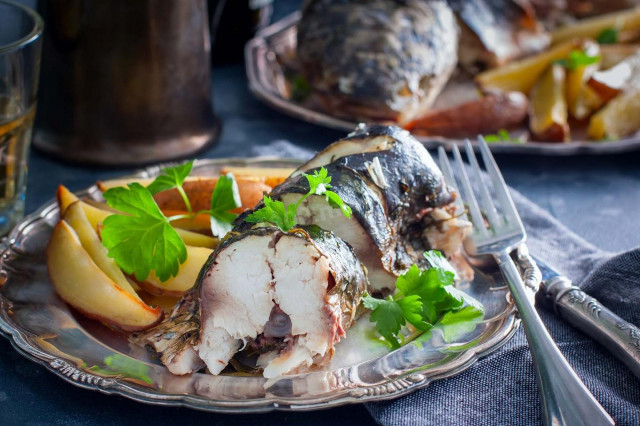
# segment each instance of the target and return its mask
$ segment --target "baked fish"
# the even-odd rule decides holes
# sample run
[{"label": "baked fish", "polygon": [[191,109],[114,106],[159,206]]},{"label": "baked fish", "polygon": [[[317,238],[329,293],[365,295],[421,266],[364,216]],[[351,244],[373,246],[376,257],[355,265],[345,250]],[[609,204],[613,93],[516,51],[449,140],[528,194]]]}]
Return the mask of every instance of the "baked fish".
[{"label": "baked fish", "polygon": [[266,378],[302,372],[326,365],[331,358],[334,346],[358,317],[358,306],[364,292],[389,292],[394,289],[396,278],[413,264],[424,265],[423,251],[438,248],[450,256],[457,254],[471,225],[456,217],[453,205],[456,195],[447,187],[439,170],[426,149],[406,131],[394,126],[362,125],[347,137],[327,147],[271,192],[270,196],[290,206],[309,191],[309,182],[303,174],[324,166],[331,177],[331,187],[354,212],[349,218],[326,202],[325,196],[311,195],[302,202],[297,210],[296,227],[287,233],[274,227],[244,222],[249,211],[238,217],[234,227],[204,265],[194,287],[174,309],[168,320],[136,337],[138,343],[153,348],[170,371],[176,374],[186,374],[206,366],[211,374],[220,374],[240,349],[245,349],[258,355],[257,364]]},{"label": "baked fish", "polygon": [[278,228],[260,227],[229,236],[215,252],[204,267],[198,283],[201,321],[200,340],[195,349],[212,374],[219,374],[240,349],[247,347],[259,354],[257,366],[263,368],[263,375],[268,378],[290,373],[305,371],[312,367],[326,364],[333,354],[333,348],[355,320],[360,299],[367,287],[366,273],[350,247],[335,235],[316,226],[302,226],[285,233]]},{"label": "baked fish", "polygon": [[446,0],[456,14],[460,23],[461,33],[458,55],[460,64],[465,67],[471,69],[494,67],[502,65],[510,61],[545,49],[550,44],[550,36],[536,18],[535,10],[528,0]]},{"label": "baked fish", "polygon": [[449,79],[457,63],[458,29],[454,15],[445,2],[440,0],[306,0],[302,7],[302,17],[298,25],[297,46],[297,57],[304,75],[324,108],[337,116],[366,121],[380,121],[389,120],[403,123],[421,115],[430,107]]},{"label": "baked fish", "polygon": [[[456,217],[453,204],[456,195],[447,186],[440,171],[428,152],[409,132],[394,126],[362,125],[347,137],[330,145],[301,167],[286,181],[271,192],[270,196],[291,205],[310,190],[307,180],[302,174],[324,166],[332,178],[332,189],[351,207],[353,214],[349,219],[328,204],[323,196],[312,195],[301,204],[295,221],[301,224],[314,224],[331,231],[351,245],[357,256],[367,269],[373,291],[394,290],[397,276],[403,273],[414,263],[420,266],[424,261],[422,254],[427,250],[438,249],[450,256],[456,254],[470,229],[469,223]],[[238,219],[238,227],[243,228],[242,219],[251,212],[247,212]]]}]

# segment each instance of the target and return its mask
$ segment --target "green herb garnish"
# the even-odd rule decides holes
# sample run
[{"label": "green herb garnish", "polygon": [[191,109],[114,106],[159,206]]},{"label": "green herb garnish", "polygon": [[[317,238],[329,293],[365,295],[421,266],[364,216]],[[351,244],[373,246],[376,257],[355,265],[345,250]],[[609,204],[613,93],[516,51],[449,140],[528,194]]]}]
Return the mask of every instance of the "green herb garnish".
[{"label": "green herb garnish", "polygon": [[610,44],[617,43],[619,33],[619,29],[611,27],[602,30],[596,38],[596,41],[600,44]]},{"label": "green herb garnish", "polygon": [[385,340],[394,349],[400,347],[405,341],[400,329],[410,323],[420,334],[430,331],[434,327],[442,328],[444,337],[448,341],[452,336],[456,336],[463,332],[472,330],[484,312],[482,305],[454,287],[455,271],[439,251],[429,251],[424,254],[430,266],[427,270],[420,270],[415,264],[396,280],[396,291],[385,299],[374,298],[366,293],[362,300],[363,307],[371,310],[370,322],[376,322],[376,329]]},{"label": "green herb garnish", "polygon": [[[194,212],[183,188],[184,181],[192,169],[193,163],[189,163],[165,169],[147,188],[137,183],[132,183],[125,187],[110,188],[103,195],[109,206],[123,213],[111,215],[104,220],[101,234],[103,245],[108,249],[109,254],[126,274],[134,274],[138,282],[146,279],[153,270],[162,282],[177,274],[180,266],[187,258],[186,246],[177,232],[170,224],[174,220],[185,218],[192,218],[200,214],[208,214],[211,219],[212,235],[222,236],[231,229],[231,224],[237,216],[228,211],[240,206],[240,201],[236,182],[231,174],[220,176],[211,197],[211,209]],[[188,214],[165,217],[153,198],[156,193],[175,188],[182,195]]]},{"label": "green herb garnish", "polygon": [[153,384],[153,380],[149,377],[150,367],[136,360],[118,354],[114,354],[104,358],[104,367],[100,367],[95,365],[87,369],[103,375],[117,376],[121,376],[140,380],[145,383],[149,384]]},{"label": "green herb garnish", "polygon": [[522,141],[520,138],[511,136],[509,132],[505,129],[500,129],[497,134],[490,134],[482,136],[487,143],[505,142],[522,143]]},{"label": "green herb garnish", "polygon": [[285,206],[282,201],[272,200],[267,194],[263,198],[264,207],[257,210],[246,217],[245,221],[249,223],[272,223],[284,231],[289,231],[296,225],[295,218],[299,207],[304,200],[312,195],[324,195],[327,202],[334,208],[339,208],[348,219],[351,216],[352,210],[340,197],[337,193],[329,190],[331,178],[323,166],[319,170],[315,170],[312,175],[304,174],[309,184],[309,191],[305,194],[294,204]]},{"label": "green herb garnish", "polygon": [[600,55],[592,56],[581,50],[574,49],[570,51],[568,57],[565,59],[560,59],[553,62],[554,63],[562,66],[570,70],[574,70],[580,67],[585,66],[591,65],[600,62]]},{"label": "green herb garnish", "polygon": [[177,274],[180,264],[186,260],[187,256],[186,246],[174,228],[170,226],[170,221],[162,212],[154,200],[149,190],[138,183],[130,183],[127,188],[119,187],[110,189],[103,194],[109,206],[129,215],[114,214],[104,220],[102,233],[101,233],[103,245],[109,250],[109,254],[127,274],[135,274],[136,279],[141,281],[147,278],[152,269],[162,282]]},{"label": "green herb garnish", "polygon": [[310,85],[306,79],[302,74],[297,74],[292,77],[291,83],[291,99],[296,102],[302,102],[310,95],[311,91]]}]

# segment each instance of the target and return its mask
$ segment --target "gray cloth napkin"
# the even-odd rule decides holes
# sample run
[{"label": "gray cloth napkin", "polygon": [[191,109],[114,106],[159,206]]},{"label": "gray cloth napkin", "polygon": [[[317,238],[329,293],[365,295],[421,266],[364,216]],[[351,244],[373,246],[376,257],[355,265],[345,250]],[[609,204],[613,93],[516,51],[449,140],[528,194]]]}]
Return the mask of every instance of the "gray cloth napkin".
[{"label": "gray cloth napkin", "polygon": [[[524,332],[521,328],[504,347],[479,361],[465,371],[453,377],[435,382],[424,388],[404,397],[384,402],[367,403],[366,407],[379,424],[386,425],[476,425],[480,424],[501,425],[536,425],[541,423],[541,406],[531,357]],[[545,211],[511,188],[511,194],[528,233],[527,245],[533,255],[565,274],[587,292],[624,319],[635,324],[640,324],[640,248],[617,255],[600,250],[572,232]],[[640,425],[640,382],[628,369],[601,346],[545,309],[539,308],[539,312],[552,337],[576,372],[596,398],[619,425]],[[251,155],[284,155],[294,158],[307,159],[313,154],[286,141],[278,141],[272,144],[253,148]]]}]

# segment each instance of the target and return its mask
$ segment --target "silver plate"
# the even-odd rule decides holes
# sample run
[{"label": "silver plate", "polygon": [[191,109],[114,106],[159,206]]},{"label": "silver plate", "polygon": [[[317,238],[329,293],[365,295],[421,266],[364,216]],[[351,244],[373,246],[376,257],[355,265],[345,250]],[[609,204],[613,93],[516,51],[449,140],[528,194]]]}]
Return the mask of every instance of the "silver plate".
[{"label": "silver plate", "polygon": [[[332,365],[326,370],[268,380],[261,377],[215,376],[199,373],[184,377],[174,376],[142,349],[129,344],[126,336],[117,333],[95,321],[87,319],[70,308],[56,295],[47,274],[44,251],[53,227],[59,219],[59,209],[53,200],[24,219],[2,244],[0,282],[4,282],[0,291],[0,328],[19,352],[75,385],[109,394],[118,394],[138,401],[160,405],[183,406],[216,412],[249,412],[278,410],[310,410],[345,404],[394,398],[428,385],[432,381],[457,374],[502,345],[512,336],[519,324],[511,298],[494,263],[477,269],[473,283],[462,282],[458,286],[482,302],[486,309],[486,318],[475,330],[446,345],[437,333],[423,348],[410,344],[390,353],[381,345],[370,344],[371,338],[364,339],[362,331],[372,325],[365,319],[360,321],[338,345]],[[196,161],[194,174],[205,175],[217,174],[223,165],[279,167],[296,167],[299,161],[264,159],[220,159]],[[93,365],[103,366],[105,357],[116,354],[143,370],[148,383],[131,376],[95,372]],[[525,281],[535,287],[539,282],[539,270],[523,250],[518,259]],[[77,194],[100,200],[100,191],[94,186]],[[160,167],[152,167],[132,176],[151,177],[158,173]]]},{"label": "silver plate", "polygon": [[[248,42],[245,49],[246,71],[250,89],[256,97],[275,109],[294,117],[314,124],[345,131],[352,131],[358,124],[331,116],[318,107],[299,104],[288,98],[288,91],[283,66],[278,58],[287,57],[289,61],[295,61],[295,53],[297,26],[300,16],[300,12],[295,12],[259,32],[257,36]],[[614,153],[634,150],[640,148],[640,136],[630,138],[604,142],[584,141],[574,141],[566,143],[550,143],[531,141],[524,143],[491,143],[492,152],[505,153],[521,153],[555,155]],[[443,146],[449,150],[454,143],[460,146],[465,142],[460,140],[429,136],[415,136],[428,148]]]}]

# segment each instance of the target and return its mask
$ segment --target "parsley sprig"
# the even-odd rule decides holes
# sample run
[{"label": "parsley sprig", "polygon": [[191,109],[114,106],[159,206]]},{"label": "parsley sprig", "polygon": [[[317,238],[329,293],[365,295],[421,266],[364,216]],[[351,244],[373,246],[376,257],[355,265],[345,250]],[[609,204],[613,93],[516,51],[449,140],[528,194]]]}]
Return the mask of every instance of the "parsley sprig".
[{"label": "parsley sprig", "polygon": [[615,27],[608,27],[601,31],[596,38],[596,41],[600,44],[613,44],[618,42],[619,33],[619,29]]},{"label": "parsley sprig", "polygon": [[263,198],[264,207],[257,210],[246,217],[245,221],[251,223],[272,223],[284,231],[290,231],[296,224],[295,218],[299,207],[305,199],[312,195],[324,195],[327,202],[334,208],[339,208],[348,219],[352,213],[351,208],[345,203],[337,193],[329,190],[331,187],[331,178],[325,168],[321,166],[320,170],[315,170],[312,175],[304,174],[309,184],[309,191],[305,194],[294,204],[285,205],[282,201],[273,199],[265,194]]},{"label": "parsley sprig", "polygon": [[414,337],[439,326],[442,330],[445,340],[449,341],[476,324],[483,317],[484,311],[482,305],[453,286],[456,277],[454,269],[438,251],[428,251],[424,255],[431,267],[421,271],[415,264],[404,274],[398,277],[396,284],[396,291],[385,299],[378,299],[366,294],[361,301],[364,307],[371,310],[370,321],[376,323],[376,329],[388,344],[394,349],[399,347],[406,341],[400,330],[409,323],[418,332],[413,334]]},{"label": "parsley sprig", "polygon": [[524,143],[519,137],[515,137],[510,134],[506,129],[500,129],[497,134],[488,134],[483,136],[484,140],[488,143],[507,142],[520,143]]},{"label": "parsley sprig", "polygon": [[[101,234],[103,245],[108,249],[108,253],[127,274],[133,274],[138,281],[146,279],[153,270],[162,282],[178,274],[179,267],[187,258],[186,245],[171,224],[174,220],[194,217],[201,214],[210,215],[212,233],[216,236],[222,236],[230,230],[237,215],[229,212],[241,205],[237,184],[232,174],[220,176],[211,197],[210,209],[194,212],[183,186],[185,180],[192,170],[193,161],[165,169],[147,188],[135,182],[123,187],[116,187],[105,191],[103,195],[109,206],[124,214],[113,214],[104,220]],[[153,198],[154,194],[175,188],[184,200],[188,213],[166,217]]]},{"label": "parsley sprig", "polygon": [[599,62],[601,58],[599,55],[590,55],[583,50],[575,49],[570,51],[566,59],[560,59],[553,62],[556,64],[558,64],[570,70],[574,70],[579,68],[579,67],[591,65]]}]

